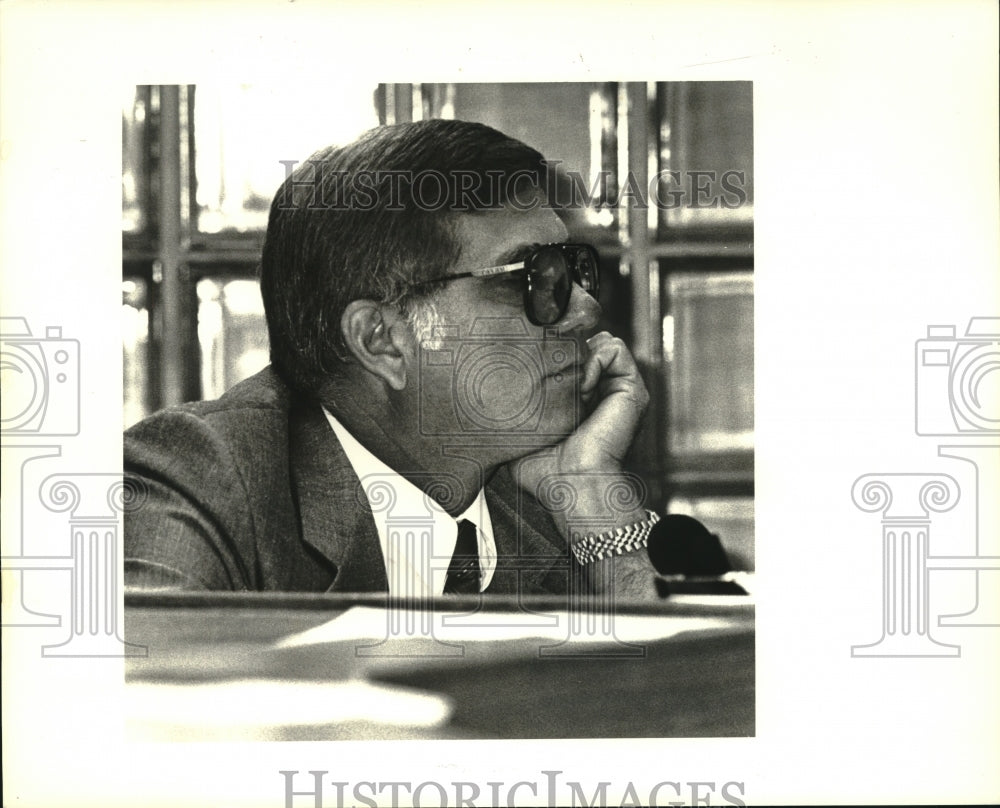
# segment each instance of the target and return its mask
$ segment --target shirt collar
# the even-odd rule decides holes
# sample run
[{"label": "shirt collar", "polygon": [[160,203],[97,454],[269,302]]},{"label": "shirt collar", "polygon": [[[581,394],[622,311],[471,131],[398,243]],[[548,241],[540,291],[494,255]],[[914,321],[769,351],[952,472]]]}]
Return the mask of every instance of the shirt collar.
[{"label": "shirt collar", "polygon": [[[398,585],[405,578],[407,591],[425,594],[442,594],[444,582],[444,571],[453,553],[457,536],[457,523],[465,518],[478,527],[480,563],[483,574],[482,589],[486,588],[492,579],[497,563],[495,538],[484,491],[480,489],[472,503],[458,517],[453,517],[418,487],[387,465],[360,443],[325,406],[323,411],[361,483],[373,512],[389,579],[390,593],[394,588],[394,577]],[[413,517],[418,522],[433,523],[431,554],[439,562],[434,565],[438,569],[433,581],[424,581],[418,571],[420,565],[390,558],[388,522],[400,514]]]}]

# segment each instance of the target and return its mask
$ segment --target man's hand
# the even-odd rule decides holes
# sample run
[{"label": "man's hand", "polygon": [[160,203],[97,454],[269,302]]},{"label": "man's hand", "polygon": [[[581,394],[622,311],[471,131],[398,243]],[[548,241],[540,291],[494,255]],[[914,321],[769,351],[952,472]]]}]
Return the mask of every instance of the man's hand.
[{"label": "man's hand", "polygon": [[[518,461],[517,477],[521,486],[539,500],[552,514],[567,543],[582,533],[601,533],[644,520],[647,514],[642,507],[643,492],[641,481],[622,471],[623,460],[632,443],[649,400],[649,396],[634,359],[623,341],[602,331],[587,341],[589,353],[584,363],[580,393],[589,414],[573,433],[560,443]],[[624,582],[616,567],[641,581],[638,588],[643,590],[652,577],[652,569],[643,552],[641,559],[617,557],[590,565],[592,586],[602,590],[610,586],[612,578],[618,581],[620,591]],[[623,587],[636,595],[636,584]]]},{"label": "man's hand", "polygon": [[589,354],[585,362],[580,392],[584,405],[591,411],[579,428],[558,447],[562,455],[561,464],[568,470],[620,470],[624,458],[633,440],[649,401],[649,395],[634,359],[623,341],[606,332],[600,332],[587,341]]},{"label": "man's hand", "polygon": [[521,464],[521,485],[537,496],[537,488],[548,476],[573,474],[618,475],[621,471],[623,460],[631,445],[649,400],[649,396],[634,359],[623,341],[606,332],[600,332],[587,341],[589,352],[583,364],[580,394],[588,415],[572,434],[556,445],[524,458]]}]

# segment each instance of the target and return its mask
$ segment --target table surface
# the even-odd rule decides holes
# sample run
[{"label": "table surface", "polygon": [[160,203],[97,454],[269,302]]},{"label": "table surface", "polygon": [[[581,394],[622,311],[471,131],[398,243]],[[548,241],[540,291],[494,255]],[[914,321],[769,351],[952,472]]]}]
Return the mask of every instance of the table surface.
[{"label": "table surface", "polygon": [[[429,637],[393,634],[380,640],[343,636],[320,643],[287,647],[278,643],[362,606],[386,611],[386,596],[249,594],[128,593],[125,606],[125,639],[145,651],[126,659],[126,682],[135,693],[163,692],[147,685],[172,685],[181,694],[196,692],[199,686],[251,681],[282,682],[287,686],[358,682],[441,695],[450,707],[449,720],[430,727],[359,720],[312,723],[270,718],[266,726],[228,728],[224,719],[184,727],[185,718],[136,721],[139,734],[158,739],[246,739],[295,740],[379,738],[551,738],[752,736],[754,732],[754,607],[747,597],[680,598],[615,607],[614,621],[636,618],[653,637],[626,644],[606,635],[603,642],[564,642],[525,635],[491,639],[489,627],[478,631],[482,638],[446,644]],[[588,613],[568,611],[564,598],[471,597],[435,601],[433,614],[468,622],[528,623],[551,616],[563,625],[602,625],[569,621],[570,616],[582,621]]]}]

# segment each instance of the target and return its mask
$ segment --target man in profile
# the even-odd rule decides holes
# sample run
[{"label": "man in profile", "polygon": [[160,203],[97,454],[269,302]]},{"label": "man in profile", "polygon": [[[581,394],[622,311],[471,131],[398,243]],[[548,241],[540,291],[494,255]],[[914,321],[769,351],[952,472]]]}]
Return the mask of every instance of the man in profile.
[{"label": "man in profile", "polygon": [[640,487],[621,467],[649,398],[625,343],[605,332],[593,334],[599,316],[597,255],[589,245],[567,244],[567,230],[546,197],[546,163],[539,152],[485,125],[435,120],[375,128],[350,146],[322,150],[291,172],[272,202],[259,274],[273,364],[217,399],[164,410],[127,430],[124,447],[125,476],[141,504],[125,516],[125,582],[131,587],[230,590],[388,592],[405,598],[453,593],[565,593],[569,587],[637,593],[648,587],[653,572],[642,546],[657,517],[642,508]]}]

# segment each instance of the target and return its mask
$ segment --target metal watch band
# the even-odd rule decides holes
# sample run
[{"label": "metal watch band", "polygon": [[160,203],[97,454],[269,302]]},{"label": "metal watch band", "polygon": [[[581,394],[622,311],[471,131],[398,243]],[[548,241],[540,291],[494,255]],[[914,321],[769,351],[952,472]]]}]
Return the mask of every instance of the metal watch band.
[{"label": "metal watch band", "polygon": [[588,534],[580,537],[571,543],[572,552],[580,564],[586,564],[612,556],[631,552],[646,547],[649,535],[654,525],[660,521],[660,516],[653,511],[647,510],[647,519],[640,521],[628,526],[599,534]]}]

